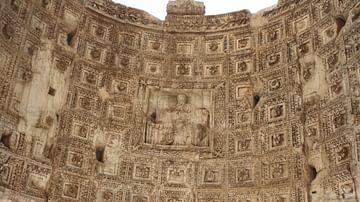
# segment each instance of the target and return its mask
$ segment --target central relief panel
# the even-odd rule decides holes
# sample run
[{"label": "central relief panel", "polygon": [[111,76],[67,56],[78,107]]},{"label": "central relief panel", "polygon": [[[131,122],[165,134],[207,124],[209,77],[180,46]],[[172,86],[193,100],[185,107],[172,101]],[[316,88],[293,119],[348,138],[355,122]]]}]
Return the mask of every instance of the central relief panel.
[{"label": "central relief panel", "polygon": [[212,145],[213,112],[212,95],[211,90],[190,89],[148,88],[145,99],[146,103],[143,110],[146,114],[144,133],[144,144],[164,148],[174,148],[178,149],[185,148],[197,148],[210,149]]}]

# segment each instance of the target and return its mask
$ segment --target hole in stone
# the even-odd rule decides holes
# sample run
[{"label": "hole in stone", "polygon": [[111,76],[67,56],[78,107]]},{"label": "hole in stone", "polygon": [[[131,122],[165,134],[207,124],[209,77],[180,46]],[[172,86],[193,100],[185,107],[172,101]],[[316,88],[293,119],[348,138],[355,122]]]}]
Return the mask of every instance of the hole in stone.
[{"label": "hole in stone", "polygon": [[45,7],[49,5],[51,0],[42,0],[42,5]]},{"label": "hole in stone", "polygon": [[310,165],[308,170],[309,172],[308,173],[310,182],[311,182],[315,179],[317,175],[317,171],[316,171],[315,167]]},{"label": "hole in stone", "polygon": [[98,161],[103,163],[104,161],[104,148],[97,148],[96,151],[96,158]]},{"label": "hole in stone", "polygon": [[54,88],[50,87],[49,86],[48,94],[52,96],[55,96],[56,92],[56,90]]},{"label": "hole in stone", "polygon": [[317,193],[317,191],[313,191],[310,193],[315,194]]},{"label": "hole in stone", "polygon": [[5,146],[9,148],[10,148],[11,144],[11,133],[8,133],[4,132],[1,137],[0,142]]},{"label": "hole in stone", "polygon": [[335,22],[337,27],[337,32],[338,34],[345,25],[346,23],[346,18],[343,16],[336,16],[334,19]]},{"label": "hole in stone", "polygon": [[150,118],[151,122],[156,123],[157,119],[157,115],[156,112],[153,112],[150,116]]},{"label": "hole in stone", "polygon": [[60,118],[60,115],[56,113],[56,118],[58,122]]},{"label": "hole in stone", "polygon": [[260,99],[261,99],[259,95],[254,95],[253,98],[253,107],[255,108],[258,103],[259,103]]},{"label": "hole in stone", "polygon": [[67,34],[67,45],[73,47],[75,43],[75,40],[76,30],[72,31]]}]

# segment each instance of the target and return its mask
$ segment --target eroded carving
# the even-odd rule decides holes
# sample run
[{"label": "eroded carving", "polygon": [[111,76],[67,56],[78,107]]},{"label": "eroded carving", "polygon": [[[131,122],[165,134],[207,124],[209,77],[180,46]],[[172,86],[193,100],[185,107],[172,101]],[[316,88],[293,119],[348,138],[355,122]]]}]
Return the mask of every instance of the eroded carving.
[{"label": "eroded carving", "polygon": [[47,0],[31,1],[9,0],[1,4],[0,43],[0,201],[94,201],[159,202],[288,201],[355,201],[359,196],[359,169],[356,165],[360,158],[360,110],[359,25],[359,3],[354,1],[304,0],[280,0],[277,5],[263,12],[252,14],[246,10],[226,14],[206,16],[204,4],[193,0],[169,1],[166,20],[162,21],[143,11],[105,0],[73,1]]},{"label": "eroded carving", "polygon": [[210,102],[206,106],[202,103],[205,98],[193,93],[188,94],[182,93],[174,94],[169,91],[161,91],[159,92],[153,91],[149,99],[148,119],[147,123],[145,141],[147,143],[153,144],[183,146],[191,146],[208,147],[210,143],[210,121],[211,123],[210,114]]}]

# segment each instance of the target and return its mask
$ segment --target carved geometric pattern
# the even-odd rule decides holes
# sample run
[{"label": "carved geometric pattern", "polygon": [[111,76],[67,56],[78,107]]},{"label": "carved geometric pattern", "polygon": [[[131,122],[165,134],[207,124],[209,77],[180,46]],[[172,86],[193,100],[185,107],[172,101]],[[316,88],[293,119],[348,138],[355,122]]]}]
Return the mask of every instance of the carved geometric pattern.
[{"label": "carved geometric pattern", "polygon": [[218,15],[205,16],[205,4],[194,0],[175,0],[168,3],[166,20],[160,20],[144,11],[106,0],[71,1],[67,0],[45,0],[37,1],[5,0],[0,9],[0,201],[63,201],[196,202],[255,201],[287,202],[324,201],[355,201],[359,194],[356,167],[360,158],[360,65],[358,59],[360,55],[360,8],[357,0],[330,0],[298,1],[279,0],[278,5],[257,14],[244,10]]}]

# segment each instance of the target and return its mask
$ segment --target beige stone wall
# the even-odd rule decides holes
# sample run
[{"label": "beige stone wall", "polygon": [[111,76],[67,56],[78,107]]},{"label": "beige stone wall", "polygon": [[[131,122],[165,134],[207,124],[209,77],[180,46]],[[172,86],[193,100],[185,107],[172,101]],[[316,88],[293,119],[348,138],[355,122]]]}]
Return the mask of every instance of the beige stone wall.
[{"label": "beige stone wall", "polygon": [[360,3],[356,0],[281,0],[276,7],[254,14],[246,10],[215,16],[204,16],[203,4],[189,0],[178,0],[169,4],[167,20],[161,21],[143,11],[102,0],[2,0],[0,7],[0,201],[111,201],[134,202],[228,202],[357,201],[360,196],[359,157],[360,145],[360,65],[359,61]]}]

